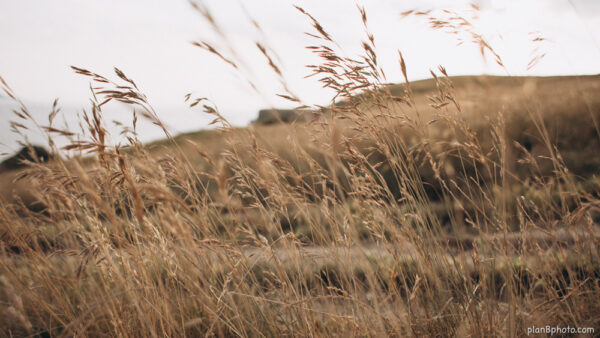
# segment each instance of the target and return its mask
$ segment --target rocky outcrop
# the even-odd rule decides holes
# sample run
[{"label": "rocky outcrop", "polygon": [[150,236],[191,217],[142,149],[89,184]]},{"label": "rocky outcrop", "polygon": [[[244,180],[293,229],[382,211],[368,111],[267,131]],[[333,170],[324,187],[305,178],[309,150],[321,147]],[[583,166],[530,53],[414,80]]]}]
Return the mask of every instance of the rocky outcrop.
[{"label": "rocky outcrop", "polygon": [[301,121],[305,120],[304,112],[296,110],[288,109],[264,109],[259,111],[258,118],[252,123],[263,125],[268,125],[278,123],[291,123],[297,121]]},{"label": "rocky outcrop", "polygon": [[35,146],[21,148],[21,150],[11,157],[5,160],[0,163],[0,170],[12,170],[22,168],[27,166],[26,161],[35,162],[47,162],[52,158],[52,154],[42,147],[33,145]]}]

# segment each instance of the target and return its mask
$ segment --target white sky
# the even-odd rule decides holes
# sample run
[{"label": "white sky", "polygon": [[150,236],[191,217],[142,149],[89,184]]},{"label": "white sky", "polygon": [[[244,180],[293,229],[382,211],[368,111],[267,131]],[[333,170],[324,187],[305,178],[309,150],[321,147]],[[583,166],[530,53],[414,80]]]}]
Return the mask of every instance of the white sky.
[{"label": "white sky", "polygon": [[[54,98],[60,98],[65,118],[69,120],[85,106],[89,95],[88,80],[72,72],[68,66],[74,65],[110,76],[114,66],[120,68],[143,89],[163,120],[173,128],[175,133],[205,128],[210,119],[195,109],[187,109],[182,99],[187,92],[211,98],[223,114],[236,125],[244,125],[256,117],[258,108],[290,106],[273,95],[282,91],[253,42],[264,40],[249,22],[241,5],[263,26],[269,45],[279,54],[286,78],[294,91],[309,104],[327,104],[331,93],[322,89],[315,79],[302,79],[308,72],[304,64],[317,62],[304,47],[315,41],[302,33],[311,30],[308,20],[291,6],[297,3],[316,17],[351,57],[359,53],[361,40],[365,39],[355,2],[346,0],[302,0],[294,1],[272,0],[209,0],[205,2],[223,28],[250,71],[241,76],[211,54],[191,45],[190,41],[206,40],[217,46],[226,46],[185,0],[0,0],[0,74],[32,109],[47,114]],[[504,60],[510,75],[600,74],[600,0],[516,0],[498,1],[476,1],[482,10],[476,23],[478,32],[483,33]],[[476,74],[507,74],[492,61],[485,64],[474,45],[456,46],[457,40],[448,34],[431,30],[422,18],[401,18],[400,13],[409,9],[445,8],[460,11],[468,8],[469,1],[413,1],[373,0],[358,2],[365,6],[378,49],[378,56],[390,82],[401,82],[401,74],[398,66],[397,49],[405,56],[410,80],[426,78],[430,70],[442,63],[451,75]],[[538,31],[548,40],[540,45],[548,55],[530,72],[525,70],[534,46],[530,41],[532,31]],[[10,145],[12,139],[6,135],[11,114],[0,106],[0,142]],[[247,86],[243,76],[250,74],[264,94],[259,96]],[[149,129],[141,134],[145,140],[160,137],[158,131]],[[129,115],[113,106],[114,112],[127,122]]]}]

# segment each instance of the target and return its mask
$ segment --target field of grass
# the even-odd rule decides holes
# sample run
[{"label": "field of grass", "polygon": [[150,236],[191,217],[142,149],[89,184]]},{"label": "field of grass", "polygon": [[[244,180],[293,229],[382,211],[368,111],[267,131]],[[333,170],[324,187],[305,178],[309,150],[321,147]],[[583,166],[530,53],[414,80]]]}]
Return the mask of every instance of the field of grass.
[{"label": "field of grass", "polygon": [[[541,77],[447,76],[441,67],[430,80],[394,85],[385,84],[370,41],[365,42],[365,56],[355,60],[334,54],[334,44],[321,26],[314,22],[320,46],[313,48],[324,61],[316,71],[323,84],[338,91],[336,104],[314,108],[310,121],[233,129],[209,101],[187,98],[215,117],[216,129],[181,135],[143,146],[135,134],[138,117],[162,125],[158,116],[132,80],[118,70],[115,77],[105,77],[77,67],[74,71],[90,78],[96,89],[93,104],[82,122],[82,131],[43,126],[49,137],[71,139],[59,159],[0,174],[0,332],[7,336],[455,336],[524,336],[530,326],[600,328],[600,227],[600,156],[600,76]],[[116,100],[137,107],[130,126],[124,130],[130,143],[124,147],[108,143],[101,106]],[[24,106],[15,121],[31,119]],[[5,94],[15,96],[4,82]]]}]

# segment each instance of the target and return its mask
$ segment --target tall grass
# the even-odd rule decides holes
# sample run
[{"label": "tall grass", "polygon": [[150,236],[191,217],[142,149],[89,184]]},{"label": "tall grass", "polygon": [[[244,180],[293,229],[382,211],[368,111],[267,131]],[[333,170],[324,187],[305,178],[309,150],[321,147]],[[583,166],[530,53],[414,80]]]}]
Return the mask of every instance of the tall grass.
[{"label": "tall grass", "polygon": [[[52,124],[57,108],[50,115],[48,126],[35,122],[22,102],[12,126],[18,131],[33,123],[52,140],[63,137],[71,142],[60,151],[64,158],[45,163],[29,162],[28,167],[14,174],[42,208],[35,212],[26,200],[3,198],[0,204],[0,329],[5,335],[98,336],[309,336],[334,335],[373,336],[523,336],[528,326],[599,327],[600,274],[597,220],[598,196],[597,163],[587,154],[596,154],[599,139],[593,124],[600,102],[590,101],[584,108],[579,101],[594,90],[597,79],[578,79],[582,86],[572,97],[552,95],[553,100],[571,100],[573,111],[554,111],[530,93],[513,94],[509,105],[489,103],[513,88],[522,88],[524,79],[513,78],[473,103],[477,109],[465,108],[457,95],[467,78],[452,79],[442,66],[433,73],[435,90],[426,103],[419,84],[410,85],[401,53],[398,62],[406,81],[401,86],[389,86],[377,59],[375,40],[369,32],[366,10],[359,8],[366,34],[363,56],[347,57],[317,19],[298,7],[311,23],[315,45],[306,47],[321,57],[322,63],[308,67],[312,75],[335,92],[335,104],[319,108],[301,102],[285,85],[282,96],[313,112],[314,118],[308,123],[234,129],[211,101],[187,95],[186,100],[214,117],[219,128],[196,137],[172,137],[134,81],[117,68],[113,78],[73,66],[74,71],[91,79],[91,107],[82,115],[80,131],[59,129]],[[103,120],[103,108],[114,100],[133,106],[132,124],[123,129],[128,145],[111,144]],[[137,137],[138,117],[164,128],[166,140],[154,150],[141,144]],[[259,43],[258,48],[283,84],[285,79],[269,47]],[[228,55],[205,42],[196,43],[237,69],[236,54]],[[541,91],[563,84],[556,82],[535,81]],[[17,96],[3,80],[3,92],[18,102]],[[218,29],[208,9],[195,6]],[[479,37],[485,48],[494,51]]]}]

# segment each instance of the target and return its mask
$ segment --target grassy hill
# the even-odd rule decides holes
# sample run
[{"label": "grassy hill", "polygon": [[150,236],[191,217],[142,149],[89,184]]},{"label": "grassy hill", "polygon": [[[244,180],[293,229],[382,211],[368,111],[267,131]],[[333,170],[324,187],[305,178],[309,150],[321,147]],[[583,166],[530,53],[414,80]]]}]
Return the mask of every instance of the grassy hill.
[{"label": "grassy hill", "polygon": [[[349,101],[335,104],[333,113],[322,113],[322,120],[310,123],[283,124],[266,126],[257,125],[224,133],[217,131],[203,131],[176,136],[175,141],[194,165],[207,169],[208,162],[195,148],[201,148],[204,154],[219,159],[224,149],[232,149],[227,140],[237,143],[242,158],[250,140],[288,161],[299,172],[307,165],[292,152],[293,146],[299,146],[324,167],[331,140],[320,138],[318,131],[323,120],[334,121],[342,137],[352,143],[374,163],[381,161],[386,157],[371,136],[356,131],[360,126],[347,110],[351,105],[367,116],[387,120],[379,131],[391,134],[421,153],[414,156],[425,156],[424,150],[443,157],[443,165],[446,171],[461,171],[470,177],[473,163],[461,163],[460,149],[452,149],[452,143],[466,142],[468,138],[479,145],[484,156],[495,156],[498,138],[503,138],[505,166],[515,178],[515,189],[532,174],[530,164],[525,163],[533,158],[537,175],[545,177],[552,176],[556,168],[553,157],[557,155],[579,184],[592,189],[600,167],[600,158],[595,156],[600,146],[599,118],[600,100],[597,94],[600,89],[600,76],[530,77],[463,76],[440,80],[441,91],[433,79],[409,83],[412,105],[408,106],[393,100],[407,96],[407,85],[387,85],[378,93],[389,106],[382,110],[371,98],[373,93],[360,94]],[[441,189],[428,163],[419,163],[418,172],[433,200],[440,200]],[[172,153],[172,141],[160,141],[147,145],[152,154]],[[394,190],[392,174],[383,167],[380,171],[389,183],[388,188]],[[451,95],[456,102],[446,99],[442,95]],[[428,150],[418,149],[427,143]],[[552,154],[556,146],[560,154]],[[490,180],[494,177],[481,177]],[[290,141],[290,135],[296,136]]]}]

